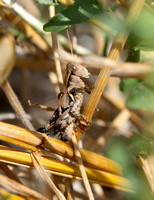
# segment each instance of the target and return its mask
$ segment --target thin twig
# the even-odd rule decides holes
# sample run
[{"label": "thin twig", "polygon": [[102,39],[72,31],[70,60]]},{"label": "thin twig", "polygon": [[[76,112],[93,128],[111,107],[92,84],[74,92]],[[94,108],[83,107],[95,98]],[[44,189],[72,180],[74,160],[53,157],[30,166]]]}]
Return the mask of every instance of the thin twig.
[{"label": "thin twig", "polygon": [[83,179],[84,184],[87,191],[87,193],[89,197],[90,200],[94,200],[94,198],[89,182],[85,169],[84,165],[83,164],[82,159],[77,143],[76,137],[74,133],[72,135],[72,141],[74,148],[75,155],[78,163],[79,165],[79,170],[80,168],[81,175]]},{"label": "thin twig", "polygon": [[61,192],[56,186],[53,181],[49,178],[48,174],[45,172],[44,168],[40,162],[38,158],[37,152],[32,152],[31,155],[32,160],[35,167],[41,176],[44,181],[47,182],[47,183],[50,187],[55,193],[60,200],[66,200],[64,196]]},{"label": "thin twig", "polygon": [[14,92],[11,86],[8,81],[4,81],[4,82],[1,87],[2,87],[2,88],[8,99],[13,108],[17,114],[19,118],[25,126],[27,128],[31,130],[35,130],[34,128],[30,122],[25,111],[24,110],[18,98]]}]

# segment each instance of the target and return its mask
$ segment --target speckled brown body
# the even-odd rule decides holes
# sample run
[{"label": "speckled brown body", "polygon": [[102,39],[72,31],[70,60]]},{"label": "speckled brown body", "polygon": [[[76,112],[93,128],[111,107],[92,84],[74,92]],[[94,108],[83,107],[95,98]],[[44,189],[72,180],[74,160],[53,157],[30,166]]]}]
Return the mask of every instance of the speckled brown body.
[{"label": "speckled brown body", "polygon": [[80,65],[70,63],[68,64],[67,65],[67,71],[63,88],[58,98],[59,98],[59,105],[52,116],[44,127],[39,129],[38,131],[46,133],[48,136],[56,138],[61,140],[67,142],[71,140],[72,134],[73,129],[76,128],[76,124],[78,120],[78,118],[83,101],[85,84],[84,83],[81,79],[81,77],[88,78],[90,74],[88,73],[87,69]]}]

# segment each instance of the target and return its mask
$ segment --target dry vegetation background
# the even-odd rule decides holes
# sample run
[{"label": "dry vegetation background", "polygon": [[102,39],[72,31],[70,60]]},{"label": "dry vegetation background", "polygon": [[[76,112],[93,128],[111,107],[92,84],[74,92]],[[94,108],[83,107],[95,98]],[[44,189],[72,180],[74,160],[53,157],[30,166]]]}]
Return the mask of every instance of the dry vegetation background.
[{"label": "dry vegetation background", "polygon": [[[13,200],[24,199],[83,199],[124,200],[128,199],[137,200],[146,200],[153,199],[154,191],[153,119],[154,104],[153,87],[153,77],[154,33],[153,0],[136,0],[132,1],[120,0],[102,0],[101,4],[103,8],[99,17],[92,16],[90,21],[76,24],[69,28],[69,38],[67,30],[63,30],[57,34],[43,31],[43,24],[47,23],[50,17],[54,17],[54,6],[41,4],[49,1],[17,0],[19,1],[0,1],[0,82],[1,86],[0,95],[0,200],[9,199]],[[72,140],[72,144],[67,144],[52,138],[48,138],[43,134],[37,132],[36,130],[44,125],[52,115],[53,111],[46,111],[28,105],[28,101],[48,106],[56,109],[58,105],[58,96],[66,70],[66,66],[68,62],[79,63],[85,66],[91,74],[89,80],[84,80],[87,86],[93,86],[90,95],[85,92],[82,113],[88,120],[92,120],[92,124],[87,131],[79,128]],[[56,14],[74,1],[59,0],[60,6],[56,6]],[[87,5],[96,1],[87,0]],[[57,30],[61,26],[57,24]],[[52,26],[56,29],[56,24]],[[72,54],[72,44],[74,53]],[[79,150],[76,142],[78,142]]]}]

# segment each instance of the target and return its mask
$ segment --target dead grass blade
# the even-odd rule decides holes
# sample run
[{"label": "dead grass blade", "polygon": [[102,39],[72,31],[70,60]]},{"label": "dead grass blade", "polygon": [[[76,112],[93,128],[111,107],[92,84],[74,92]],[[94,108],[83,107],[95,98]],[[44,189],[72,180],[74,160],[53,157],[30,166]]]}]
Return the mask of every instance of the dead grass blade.
[{"label": "dead grass blade", "polygon": [[85,169],[83,164],[82,159],[77,143],[76,137],[74,133],[72,135],[72,141],[74,149],[75,154],[79,167],[83,181],[87,192],[88,196],[90,200],[94,200],[94,197],[89,183]]},{"label": "dead grass blade", "polygon": [[[24,148],[36,151],[36,146],[41,146],[57,154],[70,159],[75,160],[73,147],[61,141],[51,138],[49,138],[45,135],[35,131],[26,130],[26,129],[2,122],[0,122],[0,138],[2,138],[2,140],[6,139],[9,143],[9,139],[10,139],[10,143],[15,143],[13,144],[18,145]],[[84,150],[85,149],[80,149],[80,151],[84,165],[88,167],[107,171],[113,173],[118,174],[122,174],[122,170],[121,166],[117,163],[107,158],[92,152]]]},{"label": "dead grass blade", "polygon": [[1,186],[11,191],[12,192],[14,192],[21,195],[25,197],[29,197],[37,200],[47,200],[47,198],[39,193],[19,183],[1,174],[0,175],[0,181],[1,179],[0,184]]},{"label": "dead grass blade", "polygon": [[151,188],[152,193],[154,196],[154,173],[153,169],[154,163],[154,154],[150,154],[152,155],[148,155],[147,158],[143,158],[143,156],[139,155],[137,158],[138,163],[139,163],[142,168],[143,169],[148,181]]},{"label": "dead grass blade", "polygon": [[55,193],[60,200],[66,200],[64,196],[60,190],[59,190],[51,179],[45,171],[43,167],[38,158],[38,154],[36,154],[40,152],[32,152],[31,155],[32,161],[34,165],[34,166],[42,178],[49,186]]},{"label": "dead grass blade", "polygon": [[[109,68],[102,69],[99,74],[95,83],[94,88],[89,96],[88,100],[83,110],[82,114],[89,120],[91,120],[91,119],[99,101],[101,96],[103,92],[107,82],[110,76],[111,70],[110,66]],[[115,60],[117,59],[127,39],[129,32],[124,31],[123,33],[120,33],[113,43],[108,55],[108,58]],[[141,1],[135,0],[134,0],[130,8],[126,19],[126,23],[131,24],[133,24],[136,20],[145,2],[145,0],[139,0]],[[80,129],[77,134],[77,140],[79,141],[80,138],[83,133],[82,129],[81,131]]]},{"label": "dead grass blade", "polygon": [[[89,181],[97,183],[102,185],[105,186],[122,190],[127,191],[132,191],[131,184],[128,180],[120,176],[107,172],[90,168],[85,167],[86,173],[88,177]],[[67,177],[78,179],[82,179],[79,167],[77,165],[70,163],[49,158],[44,157],[40,156],[40,162],[45,168],[48,172]],[[5,147],[1,147],[0,150],[0,161],[7,163],[24,166],[27,167],[33,167],[33,164],[30,153],[19,151],[9,148]]]}]

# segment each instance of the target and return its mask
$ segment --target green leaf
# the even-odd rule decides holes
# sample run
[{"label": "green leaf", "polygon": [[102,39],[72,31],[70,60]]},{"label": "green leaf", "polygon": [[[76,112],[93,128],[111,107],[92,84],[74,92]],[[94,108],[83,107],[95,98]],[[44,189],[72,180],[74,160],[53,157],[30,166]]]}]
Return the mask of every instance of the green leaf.
[{"label": "green leaf", "polygon": [[93,18],[97,15],[101,13],[101,9],[100,5],[97,0],[76,0],[75,3],[69,6],[65,9],[60,12],[50,19],[43,27],[44,31],[51,32],[58,32],[70,27],[74,24],[78,24],[89,20]]},{"label": "green leaf", "polygon": [[138,79],[128,78],[124,78],[122,79],[121,80],[120,85],[120,89],[122,92],[126,92],[130,91],[135,87],[139,80]]},{"label": "green leaf", "polygon": [[48,5],[58,5],[52,0],[37,0],[37,1],[39,4]]},{"label": "green leaf", "polygon": [[154,91],[149,88],[146,87],[143,83],[139,83],[130,93],[127,99],[126,106],[129,108],[135,109],[148,110],[154,111]]}]

